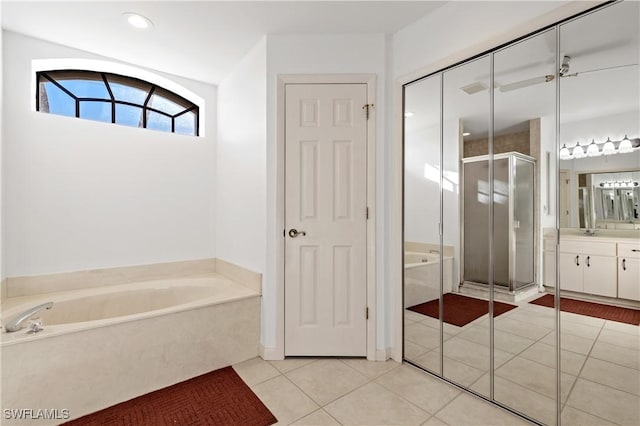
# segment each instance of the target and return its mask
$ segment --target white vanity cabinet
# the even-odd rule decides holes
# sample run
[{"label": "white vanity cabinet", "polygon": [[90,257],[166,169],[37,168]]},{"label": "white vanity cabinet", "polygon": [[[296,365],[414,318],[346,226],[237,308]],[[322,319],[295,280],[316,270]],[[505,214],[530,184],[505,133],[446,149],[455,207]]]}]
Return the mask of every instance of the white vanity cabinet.
[{"label": "white vanity cabinet", "polygon": [[559,247],[559,257],[561,290],[566,290],[610,297],[617,297],[617,272],[616,243],[610,242],[601,242],[578,240],[561,240]]},{"label": "white vanity cabinet", "polygon": [[640,301],[640,243],[618,243],[618,298]]}]

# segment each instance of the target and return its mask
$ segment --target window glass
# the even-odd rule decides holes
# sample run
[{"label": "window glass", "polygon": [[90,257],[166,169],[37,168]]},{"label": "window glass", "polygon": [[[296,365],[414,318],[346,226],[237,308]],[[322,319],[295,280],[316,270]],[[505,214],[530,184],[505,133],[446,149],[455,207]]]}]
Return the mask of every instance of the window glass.
[{"label": "window glass", "polygon": [[111,102],[101,101],[80,101],[80,118],[88,119],[105,122],[112,122],[111,115],[112,114],[111,107]]},{"label": "window glass", "polygon": [[64,72],[56,72],[51,75],[59,84],[79,98],[89,98],[110,99],[110,96],[100,74],[92,72],[74,71],[66,71]]},{"label": "window glass", "polygon": [[119,124],[136,127],[143,127],[142,122],[142,108],[128,105],[120,104],[116,104],[116,109],[115,120],[116,124]]},{"label": "window glass", "polygon": [[175,115],[189,108],[191,104],[178,96],[171,93],[165,90],[158,89],[154,91],[149,103],[149,106],[167,113],[171,115]]},{"label": "window glass", "polygon": [[75,117],[75,100],[53,83],[46,80],[39,85],[39,100],[40,110],[49,113]]},{"label": "window glass", "polygon": [[54,70],[37,72],[38,88],[37,111],[131,126],[195,136],[199,134],[198,106],[179,95],[140,79],[109,73],[81,70]]},{"label": "window glass", "polygon": [[175,133],[195,136],[196,134],[195,128],[197,128],[196,121],[196,115],[192,110],[175,118]]},{"label": "window glass", "polygon": [[150,84],[137,80],[115,75],[107,75],[107,79],[113,93],[115,100],[128,102],[143,105],[151,88]]},{"label": "window glass", "polygon": [[172,118],[168,116],[152,111],[147,112],[147,128],[156,130],[160,130],[170,132],[172,131]]}]

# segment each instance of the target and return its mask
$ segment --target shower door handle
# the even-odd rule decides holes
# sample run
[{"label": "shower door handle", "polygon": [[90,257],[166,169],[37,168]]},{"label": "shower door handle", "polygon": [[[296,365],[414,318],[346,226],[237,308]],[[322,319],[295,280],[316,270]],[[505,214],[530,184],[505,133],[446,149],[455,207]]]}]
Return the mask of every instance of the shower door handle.
[{"label": "shower door handle", "polygon": [[575,262],[577,266],[580,266],[579,259],[579,255],[576,255]]}]

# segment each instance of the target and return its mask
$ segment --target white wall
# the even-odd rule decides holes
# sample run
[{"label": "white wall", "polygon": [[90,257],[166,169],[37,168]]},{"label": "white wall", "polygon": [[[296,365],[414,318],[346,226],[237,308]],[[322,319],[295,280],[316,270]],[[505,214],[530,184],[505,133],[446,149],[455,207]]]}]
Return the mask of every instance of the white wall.
[{"label": "white wall", "polygon": [[31,60],[43,58],[100,58],[87,53],[5,31],[3,58],[4,98],[3,156],[2,160],[5,210],[3,229],[6,276],[34,275],[68,271],[215,257],[215,157],[216,89],[212,86],[172,76],[167,76],[206,100],[208,137],[196,138],[35,112],[30,109],[32,88]]},{"label": "white wall", "polygon": [[[5,274],[4,261],[4,253],[3,249],[4,245],[4,202],[3,198],[4,190],[4,173],[2,165],[3,163],[3,143],[4,137],[3,114],[3,106],[4,102],[3,91],[3,79],[0,77],[0,297],[4,296],[4,288],[3,281],[6,276]],[[0,69],[3,69],[3,32],[0,28]],[[0,23],[2,16],[2,3],[0,3]]]},{"label": "white wall", "polygon": [[[379,253],[384,253],[386,237],[384,223],[385,142],[384,138],[385,114],[385,79],[386,57],[385,35],[381,34],[369,35],[275,35],[267,37],[267,244],[266,272],[263,281],[263,333],[261,342],[265,348],[275,348],[277,339],[276,324],[277,317],[276,292],[277,246],[283,230],[278,227],[277,186],[277,162],[278,154],[276,150],[277,102],[277,80],[279,74],[377,74],[377,97],[376,101],[377,133],[376,149],[378,154],[376,168],[377,190],[375,212],[377,220],[377,235],[376,248]],[[390,344],[387,338],[389,322],[384,320],[388,306],[384,295],[389,284],[385,281],[385,261],[381,254],[377,265],[378,293],[377,319],[379,326],[377,332],[377,349],[386,349]]]},{"label": "white wall", "polygon": [[217,257],[227,261],[261,273],[265,272],[266,228],[266,145],[267,141],[266,106],[267,45],[265,37],[248,53],[242,61],[218,87],[218,123],[216,193],[217,210],[216,215],[216,242]]},{"label": "white wall", "polygon": [[[224,260],[263,274],[265,270],[266,242],[266,177],[267,163],[266,159],[267,147],[267,43],[265,37],[252,49],[218,87],[218,123],[216,193],[217,210],[216,215],[216,241],[217,257]],[[270,308],[266,303],[267,298],[263,297],[261,313],[261,341],[263,341],[265,322],[265,313],[270,312]]]}]

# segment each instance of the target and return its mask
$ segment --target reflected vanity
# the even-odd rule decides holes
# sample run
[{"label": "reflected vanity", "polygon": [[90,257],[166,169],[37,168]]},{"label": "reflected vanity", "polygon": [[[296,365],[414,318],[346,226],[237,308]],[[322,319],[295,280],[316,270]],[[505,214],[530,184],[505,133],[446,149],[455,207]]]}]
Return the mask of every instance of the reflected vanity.
[{"label": "reflected vanity", "polygon": [[[569,303],[586,301],[602,307],[626,309],[640,318],[640,226],[638,204],[640,197],[640,128],[638,2],[620,2],[603,6],[475,58],[404,85],[404,360],[538,424],[569,425],[592,421],[640,425],[637,408],[640,404],[640,336],[638,326],[579,312],[562,312]],[[628,134],[632,149],[619,149]],[[588,148],[592,141],[599,151]],[[570,146],[571,155],[562,149]]]}]

